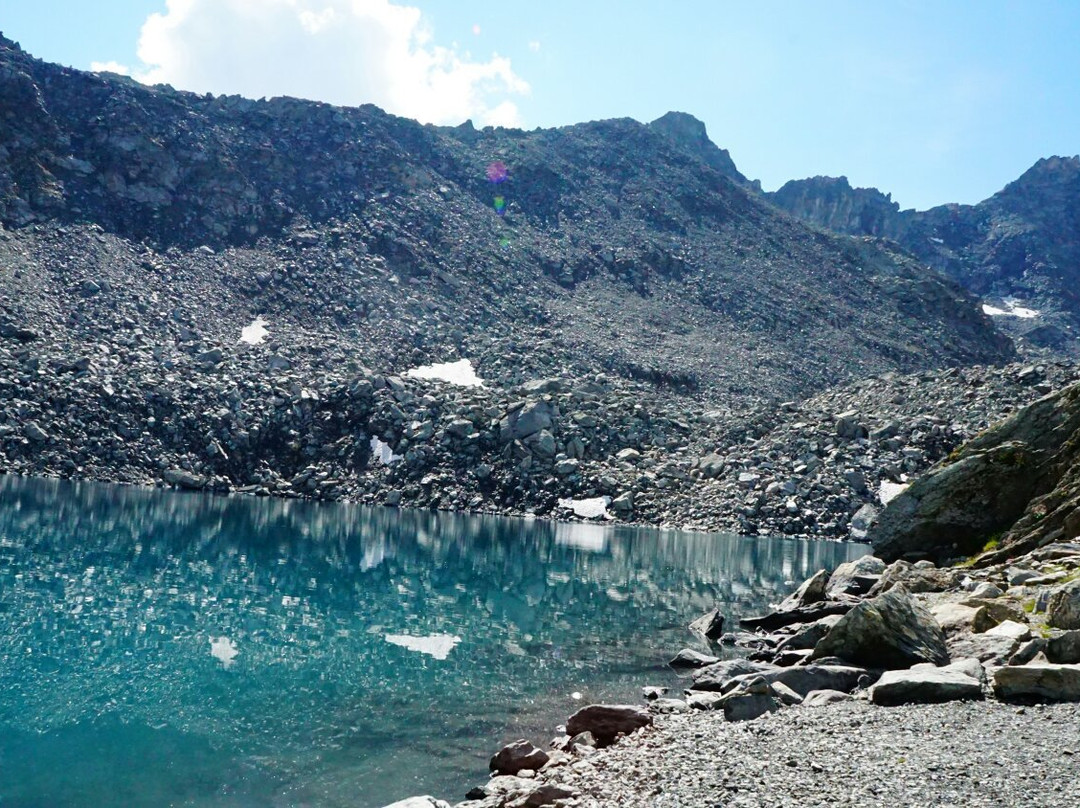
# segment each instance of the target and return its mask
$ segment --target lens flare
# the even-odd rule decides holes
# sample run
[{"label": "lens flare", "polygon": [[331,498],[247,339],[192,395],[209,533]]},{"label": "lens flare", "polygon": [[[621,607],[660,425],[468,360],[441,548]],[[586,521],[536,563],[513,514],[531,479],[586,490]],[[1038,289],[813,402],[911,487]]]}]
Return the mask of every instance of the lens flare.
[{"label": "lens flare", "polygon": [[504,182],[508,179],[508,170],[505,164],[501,161],[495,161],[488,165],[486,171],[486,176],[489,182],[496,184],[500,184]]},{"label": "lens flare", "polygon": [[496,196],[494,199],[494,207],[497,214],[501,216],[505,214],[506,208],[506,199],[502,196]]}]

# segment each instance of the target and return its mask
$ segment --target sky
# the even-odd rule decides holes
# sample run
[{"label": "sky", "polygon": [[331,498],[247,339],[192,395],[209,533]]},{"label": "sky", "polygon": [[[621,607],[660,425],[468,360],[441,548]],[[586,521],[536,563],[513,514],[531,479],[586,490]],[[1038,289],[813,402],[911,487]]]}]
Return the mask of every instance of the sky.
[{"label": "sky", "polygon": [[742,173],[772,191],[791,178],[846,175],[854,186],[877,187],[906,208],[981,201],[1015,179],[1042,156],[1080,154],[1080,2],[1073,0],[758,0],[754,3],[731,0],[545,0],[121,0],[0,0],[0,31],[39,58],[81,69],[110,70],[187,90],[259,97],[291,95],[345,105],[374,103],[394,113],[432,123],[550,127],[621,116],[647,122],[675,109],[703,120],[714,143],[729,151]]}]

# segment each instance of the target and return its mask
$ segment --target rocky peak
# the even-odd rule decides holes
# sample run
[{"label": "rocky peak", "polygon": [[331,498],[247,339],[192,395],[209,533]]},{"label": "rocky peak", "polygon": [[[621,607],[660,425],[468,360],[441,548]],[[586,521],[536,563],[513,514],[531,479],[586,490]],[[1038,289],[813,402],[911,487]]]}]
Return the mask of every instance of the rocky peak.
[{"label": "rocky peak", "polygon": [[677,111],[671,111],[648,124],[650,128],[665,135],[674,141],[682,148],[698,156],[722,174],[742,184],[746,184],[747,180],[737,169],[727,150],[718,147],[709,139],[705,124],[691,114]]},{"label": "rocky peak", "polygon": [[884,194],[875,188],[853,188],[846,177],[815,176],[807,179],[790,181],[775,192],[765,195],[770,201],[797,217],[834,231],[851,235],[893,236],[898,230],[899,205],[891,200],[891,194]]}]

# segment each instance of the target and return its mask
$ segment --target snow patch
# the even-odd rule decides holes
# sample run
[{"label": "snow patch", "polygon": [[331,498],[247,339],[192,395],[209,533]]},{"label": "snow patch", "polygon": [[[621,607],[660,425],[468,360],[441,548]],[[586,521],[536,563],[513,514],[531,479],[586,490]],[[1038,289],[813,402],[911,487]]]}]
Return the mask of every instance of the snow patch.
[{"label": "snow patch", "polygon": [[578,518],[604,518],[608,517],[607,507],[612,501],[610,495],[592,498],[576,500],[568,498],[559,500],[558,504],[560,508],[571,510]]},{"label": "snow patch", "polygon": [[429,655],[440,660],[445,660],[456,645],[461,642],[461,638],[455,635],[441,634],[434,634],[423,636],[386,634],[384,638],[387,642],[410,650]]},{"label": "snow patch", "polygon": [[1038,317],[1041,313],[1037,310],[1022,306],[1020,301],[1012,297],[1003,299],[1003,305],[1007,308],[1001,308],[987,304],[982,304],[982,309],[984,313],[990,316],[1011,316],[1023,319],[1030,319]]},{"label": "snow patch", "polygon": [[886,480],[881,480],[879,487],[878,497],[881,504],[885,505],[909,487],[909,484],[901,483],[896,483]]},{"label": "snow patch", "polygon": [[395,454],[389,445],[373,435],[370,440],[370,447],[371,455],[382,465],[388,465],[402,460],[402,455]]},{"label": "snow patch", "polygon": [[406,371],[404,375],[409,378],[444,381],[458,386],[475,387],[485,386],[483,380],[478,377],[469,359],[462,359],[455,362],[439,363],[413,368]]},{"label": "snow patch", "polygon": [[242,329],[241,334],[240,341],[250,345],[258,345],[265,341],[269,333],[266,327],[268,323],[260,314],[252,323]]},{"label": "snow patch", "polygon": [[233,641],[226,636],[216,637],[211,637],[209,640],[211,648],[210,652],[212,656],[222,662],[224,668],[228,670],[235,662],[235,658],[239,653],[237,647]]}]

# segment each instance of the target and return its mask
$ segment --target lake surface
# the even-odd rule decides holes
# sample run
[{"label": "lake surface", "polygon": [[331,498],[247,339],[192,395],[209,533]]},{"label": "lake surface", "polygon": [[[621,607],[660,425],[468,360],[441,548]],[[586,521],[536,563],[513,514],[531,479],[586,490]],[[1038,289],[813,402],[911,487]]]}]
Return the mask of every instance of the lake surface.
[{"label": "lake surface", "polygon": [[679,684],[663,663],[680,647],[694,644],[685,624],[718,603],[730,619],[766,609],[814,571],[862,555],[863,546],[530,521],[239,497],[222,497],[0,476],[0,805],[4,808],[151,806],[294,806],[368,808],[421,792],[456,800],[486,777],[487,760],[502,742],[524,736],[543,746],[572,711],[594,700],[639,701],[642,684]]}]

